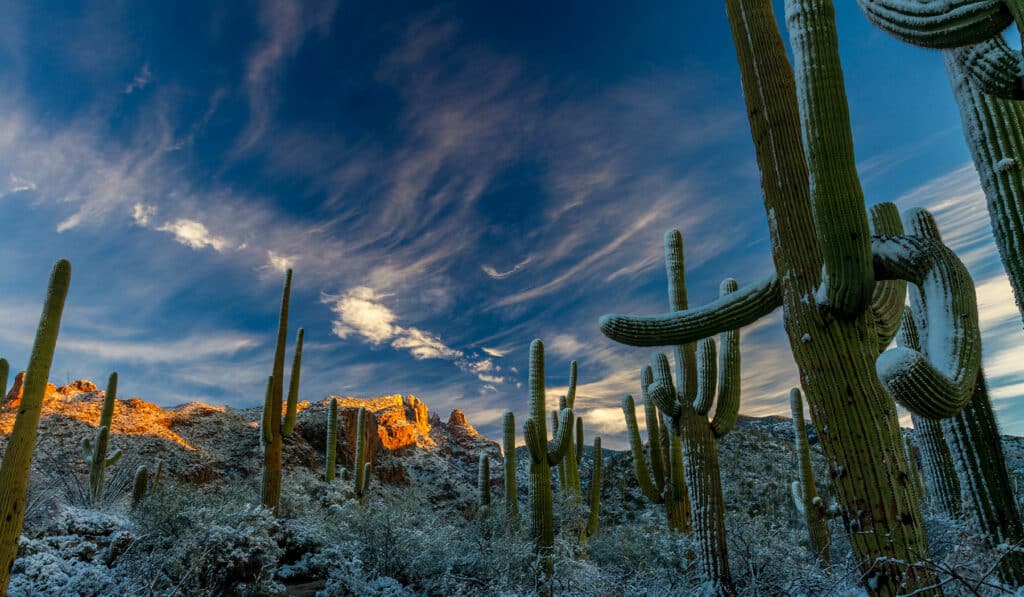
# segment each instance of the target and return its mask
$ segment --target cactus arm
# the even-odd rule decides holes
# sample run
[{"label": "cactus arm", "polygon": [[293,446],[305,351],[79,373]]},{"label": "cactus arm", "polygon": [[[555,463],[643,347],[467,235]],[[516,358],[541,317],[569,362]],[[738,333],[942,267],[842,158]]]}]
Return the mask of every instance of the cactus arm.
[{"label": "cactus arm", "polygon": [[547,458],[547,451],[546,440],[542,438],[533,419],[527,419],[524,423],[524,439],[529,453],[534,464],[538,464]]},{"label": "cactus arm", "polygon": [[80,447],[83,454],[83,458],[87,464],[91,463],[92,459],[93,446],[93,442],[87,438],[83,438],[80,443]]},{"label": "cactus arm", "polygon": [[582,418],[576,418],[576,430],[575,434],[576,450],[576,462],[577,466],[582,462],[584,441],[583,425]]},{"label": "cactus arm", "polygon": [[112,372],[109,376],[102,409],[98,426],[112,429],[112,422],[115,406],[117,392],[118,376],[117,372]]},{"label": "cactus arm", "polygon": [[[631,395],[625,395],[622,400],[622,408],[624,413],[634,468],[634,472],[642,493],[653,503],[661,503],[663,498],[659,490],[652,481],[644,453],[643,444],[639,432],[635,409],[635,404]],[[651,439],[652,445],[652,460],[655,453],[659,452]],[[648,430],[649,438],[651,429],[649,425]]]},{"label": "cactus arm", "polygon": [[[718,398],[713,418],[711,424],[712,433],[716,439],[723,437],[732,430],[737,420],[740,404],[741,371],[740,350],[740,339],[738,330],[731,330],[721,333],[720,338],[720,347],[718,373]],[[720,293],[722,297],[738,290],[738,285],[736,281],[730,278],[723,281],[720,286]]]},{"label": "cactus arm", "polygon": [[[972,396],[981,356],[981,342],[978,327],[978,314],[973,282],[966,268],[952,252],[937,240],[915,236],[877,237],[873,241],[876,271],[881,279],[903,279],[915,284],[924,296],[931,330],[926,341],[925,354],[906,347],[899,347],[881,354],[876,363],[879,378],[894,399],[916,414],[930,418],[946,418],[959,412]],[[942,333],[934,327],[940,321],[947,332]]]},{"label": "cactus arm", "polygon": [[653,373],[650,367],[645,365],[641,371],[641,396],[644,403],[645,418],[648,436],[650,467],[654,480],[654,484],[659,493],[663,492],[668,474],[668,461],[667,444],[663,446],[663,439],[664,427],[661,423],[660,412],[649,397],[646,389],[653,381]]},{"label": "cactus arm", "polygon": [[662,346],[683,344],[712,336],[719,333],[752,324],[782,305],[781,290],[775,272],[760,280],[743,287],[736,292],[700,307],[653,316],[604,315],[600,320],[600,327],[603,334],[614,341],[631,346]]},{"label": "cactus arm", "polygon": [[503,460],[505,501],[506,513],[511,517],[514,524],[518,523],[519,519],[517,482],[516,475],[515,432],[515,419],[512,411],[505,411],[503,418]]},{"label": "cactus arm", "polygon": [[864,197],[856,167],[851,127],[839,53],[832,0],[787,0],[786,16],[794,58],[799,111],[802,125],[804,151],[810,176],[811,204],[815,231],[824,261],[822,282],[815,297],[819,304],[844,317],[859,316],[869,304],[875,285],[869,226],[864,207]]},{"label": "cactus arm", "polygon": [[298,332],[289,385],[289,390],[287,396],[287,407],[285,419],[281,429],[283,436],[288,437],[293,433],[295,427],[297,412],[297,406],[300,382],[302,351],[304,336],[304,328],[299,328]]},{"label": "cactus arm", "polygon": [[696,414],[703,416],[709,412],[716,395],[717,374],[716,349],[714,341],[709,338],[698,341],[696,350],[697,360],[697,391],[692,407]]},{"label": "cactus arm", "polygon": [[273,415],[273,376],[268,376],[265,398],[264,407],[262,414],[261,425],[261,443],[264,447],[272,443],[274,438],[273,430],[270,421]]},{"label": "cactus arm", "polygon": [[488,508],[491,502],[490,485],[490,468],[488,455],[482,452],[479,456],[478,471],[478,505],[481,510]]},{"label": "cactus arm", "polygon": [[647,388],[648,398],[667,416],[675,422],[684,410],[679,400],[675,387],[672,381],[669,363],[667,357],[664,353],[654,353],[651,358],[651,365],[653,376],[653,381]]},{"label": "cactus arm", "polygon": [[122,451],[118,449],[113,452],[105,461],[105,467],[109,467],[114,465],[121,459],[122,455]]},{"label": "cactus arm", "polygon": [[965,74],[983,93],[1002,99],[1011,100],[1024,100],[1024,57],[1020,52],[1015,50],[999,35],[975,45],[949,50],[959,63]]},{"label": "cactus arm", "polygon": [[333,397],[329,405],[327,422],[326,439],[326,444],[325,448],[326,452],[325,477],[326,482],[329,483],[333,481],[336,475],[337,438],[338,418],[338,399]]},{"label": "cactus arm", "polygon": [[0,403],[5,399],[7,392],[7,387],[9,372],[9,362],[4,358],[0,358]]},{"label": "cactus arm", "polygon": [[829,517],[824,510],[824,503],[818,494],[814,477],[809,444],[807,439],[801,394],[798,388],[793,388],[790,393],[790,401],[794,427],[795,445],[798,457],[799,479],[791,485],[793,496],[799,512],[804,515],[808,531],[811,549],[814,556],[820,558],[822,565],[827,565],[830,559],[830,549],[831,539],[827,521]]},{"label": "cactus arm", "polygon": [[860,7],[870,22],[884,31],[908,43],[929,48],[950,48],[976,43],[996,36],[1013,22],[1013,16],[1002,0],[955,0],[916,2],[907,2],[903,0],[857,0]]},{"label": "cactus arm", "polygon": [[365,462],[361,468],[362,474],[362,481],[359,488],[358,493],[360,497],[366,494],[370,484],[372,470],[371,463]]},{"label": "cactus arm", "polygon": [[70,284],[71,266],[67,260],[59,260],[54,266],[50,276],[47,294],[40,319],[24,380],[22,401],[12,429],[0,468],[0,594],[5,594],[9,583],[11,566],[17,554],[18,542],[24,520],[28,483],[33,450],[36,442],[41,409],[57,339],[65,301]]},{"label": "cactus arm", "polygon": [[[683,239],[681,232],[676,229],[671,229],[665,233],[663,240],[664,256],[668,286],[669,303],[671,311],[685,311],[688,307]],[[696,400],[698,389],[696,348],[693,342],[681,342],[674,348],[676,371],[676,386],[682,400],[690,403]]]},{"label": "cactus arm", "polygon": [[570,365],[570,377],[566,397],[565,395],[566,402],[565,406],[560,406],[560,408],[565,408],[574,409],[578,375],[578,366],[577,361],[573,360]]},{"label": "cactus arm", "polygon": [[[908,283],[902,280],[887,280],[876,282],[871,304],[871,309],[878,337],[879,354],[885,350],[893,340],[901,324]],[[900,235],[904,233],[903,225],[898,210],[892,202],[884,202],[871,207],[870,214],[873,235]]]},{"label": "cactus arm", "polygon": [[572,434],[575,424],[574,412],[568,408],[561,411],[559,424],[556,430],[554,438],[547,451],[549,465],[557,465],[562,461],[572,443]]},{"label": "cactus arm", "polygon": [[[567,491],[570,489],[567,474],[566,461],[563,457],[557,464],[559,485],[562,491]],[[557,430],[559,427],[559,411],[554,409],[551,413],[551,423],[552,429]],[[563,395],[560,400],[560,407],[563,408],[566,401]]]},{"label": "cactus arm", "polygon": [[589,492],[589,510],[588,519],[581,537],[581,542],[596,534],[598,529],[600,508],[600,497],[602,482],[602,467],[603,457],[600,437],[595,437],[593,448],[593,462]]}]

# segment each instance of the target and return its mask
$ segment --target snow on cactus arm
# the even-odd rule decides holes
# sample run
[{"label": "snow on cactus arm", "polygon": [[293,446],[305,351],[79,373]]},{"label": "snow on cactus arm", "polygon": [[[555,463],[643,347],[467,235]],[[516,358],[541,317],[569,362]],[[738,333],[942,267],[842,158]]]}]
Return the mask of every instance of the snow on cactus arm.
[{"label": "snow on cactus arm", "polygon": [[1013,22],[1013,17],[1003,0],[857,0],[862,11],[874,25],[901,40],[919,46],[931,48],[950,48],[977,43],[997,35]]},{"label": "snow on cactus arm", "polygon": [[924,354],[908,347],[899,347],[882,353],[875,364],[879,378],[893,399],[916,414],[930,418],[945,418],[958,413],[971,398],[980,365],[981,351],[977,305],[973,282],[966,268],[952,251],[936,240],[913,236],[893,236],[873,238],[874,265],[878,279],[903,279],[917,286],[925,298],[929,327]]},{"label": "snow on cactus arm", "polygon": [[[872,299],[871,308],[878,337],[878,352],[884,351],[892,341],[900,327],[907,290],[907,282],[902,280],[888,280],[876,282]],[[899,212],[894,203],[886,202],[873,206],[870,210],[873,235],[903,235],[903,226]]]},{"label": "snow on cactus arm", "polygon": [[983,93],[1004,99],[1017,100],[1024,100],[1024,57],[1020,52],[1013,49],[1000,35],[975,45],[950,50],[970,79]]},{"label": "snow on cactus arm", "polygon": [[816,297],[818,303],[843,317],[857,317],[869,306],[874,287],[869,225],[864,208],[864,195],[856,168],[852,132],[841,66],[832,0],[786,0],[786,17],[793,53],[799,112],[802,123],[803,147],[809,169],[811,204],[815,230],[824,262],[823,278]]},{"label": "snow on cactus arm", "polygon": [[769,275],[736,291],[700,307],[653,316],[635,316],[612,314],[603,316],[600,321],[600,327],[605,336],[619,343],[634,346],[663,346],[689,343],[751,324],[780,307],[782,300],[778,279],[774,272]]}]

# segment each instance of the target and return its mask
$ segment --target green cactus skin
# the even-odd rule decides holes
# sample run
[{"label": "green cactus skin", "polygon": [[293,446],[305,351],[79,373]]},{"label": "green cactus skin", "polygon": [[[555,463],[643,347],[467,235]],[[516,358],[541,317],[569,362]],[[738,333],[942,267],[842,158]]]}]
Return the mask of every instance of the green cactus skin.
[{"label": "green cactus skin", "polygon": [[568,408],[561,412],[553,443],[547,440],[545,393],[544,354],[543,343],[537,338],[530,345],[529,380],[530,402],[530,415],[524,424],[524,439],[531,457],[530,472],[531,534],[541,558],[543,570],[548,583],[553,572],[552,554],[554,539],[552,505],[551,466],[558,464],[567,453],[571,438],[570,429],[574,423],[574,413]]},{"label": "green cactus skin", "polygon": [[[979,369],[976,378],[975,389],[967,406],[956,415],[941,421],[942,430],[959,478],[960,500],[965,507],[965,511],[979,526],[992,547],[1005,543],[1012,545],[1024,544],[1024,527],[1018,510],[1007,470],[1001,439],[989,398],[983,372]],[[926,352],[931,350],[928,345],[934,346],[933,328],[927,318],[931,313],[928,296],[912,296],[911,307],[913,321],[917,324],[919,340]],[[909,233],[941,242],[938,228],[932,215],[924,209],[912,209],[904,215],[904,224]],[[1024,555],[1014,551],[1007,554],[999,563],[997,571],[1002,581],[1018,586],[1024,583]]]},{"label": "green cactus skin", "polygon": [[58,260],[51,273],[46,297],[24,380],[22,399],[0,468],[0,595],[6,594],[10,578],[11,567],[17,554],[18,542],[24,520],[26,502],[32,455],[36,440],[41,409],[57,339],[64,305],[71,279],[71,264],[66,260]]},{"label": "green cactus skin", "polygon": [[371,466],[369,462],[366,462],[366,418],[368,414],[364,407],[360,407],[357,413],[356,443],[354,459],[354,468],[353,472],[354,480],[354,490],[357,498],[363,499],[369,486]]},{"label": "green cactus skin", "polygon": [[[954,518],[961,516],[962,512],[959,481],[949,448],[945,440],[940,420],[927,418],[911,413],[914,429],[914,435],[920,451],[929,505],[936,512]],[[903,321],[896,339],[898,345],[921,351],[921,344],[917,324],[911,307],[907,306],[904,310]],[[919,304],[923,310],[923,299],[915,289],[911,289],[910,301],[914,304]]]},{"label": "green cactus skin", "polygon": [[593,462],[589,492],[589,512],[587,522],[582,533],[580,540],[584,542],[590,537],[596,534],[599,525],[600,499],[602,480],[603,455],[601,447],[601,437],[595,437],[593,447]]},{"label": "green cactus skin", "polygon": [[9,372],[9,364],[7,360],[3,358],[0,358],[0,402],[5,399],[7,392],[7,387]]},{"label": "green cactus skin", "polygon": [[625,417],[636,478],[645,497],[653,503],[664,504],[669,531],[687,533],[691,532],[690,521],[690,506],[682,471],[682,445],[677,434],[672,434],[671,447],[666,455],[663,450],[662,437],[670,435],[670,431],[662,426],[659,412],[648,397],[646,388],[654,380],[650,367],[646,366],[641,373],[641,380],[648,432],[650,461],[649,467],[638,427],[633,397],[627,394],[622,400],[622,407]]},{"label": "green cactus skin", "polygon": [[478,473],[478,506],[481,511],[489,509],[491,502],[490,479],[490,465],[488,456],[482,452],[479,456]]},{"label": "green cactus skin", "polygon": [[326,438],[326,460],[325,479],[328,484],[335,479],[336,473],[337,439],[338,415],[338,402],[336,398],[332,398],[328,411]]},{"label": "green cactus skin", "polygon": [[147,493],[148,485],[148,470],[145,465],[141,465],[136,471],[134,478],[132,494],[131,498],[132,508],[137,507]]},{"label": "green cactus skin", "polygon": [[[883,352],[895,338],[901,323],[907,291],[907,284],[905,280],[887,280],[876,283],[871,304],[871,311],[875,322],[878,339],[879,353]],[[904,231],[898,208],[891,202],[885,202],[874,205],[870,210],[872,234],[889,236],[902,235]]]},{"label": "green cactus skin", "polygon": [[[570,443],[565,457],[558,464],[560,488],[568,493],[578,500],[582,498],[582,491],[578,468],[582,453],[582,438],[574,432],[578,428],[582,434],[581,419],[576,419],[576,424],[569,430],[570,436]],[[570,376],[567,394],[559,399],[559,410],[567,409],[575,410],[575,398],[578,375],[578,366],[575,360],[570,363]],[[554,422],[553,428],[558,428],[558,423]]]},{"label": "green cactus skin", "polygon": [[799,480],[793,482],[793,498],[798,511],[804,515],[809,535],[810,546],[812,554],[823,567],[829,567],[831,538],[828,526],[829,510],[818,493],[813,470],[809,444],[807,438],[801,392],[796,388],[792,388],[790,395],[790,402],[795,434],[795,445],[798,457],[799,473]]},{"label": "green cactus skin", "polygon": [[914,454],[914,446],[910,435],[904,434],[905,451],[912,477],[913,485],[916,491],[916,497],[919,505],[923,505],[927,497],[923,479],[920,473],[920,469],[917,459]]},{"label": "green cactus skin", "polygon": [[506,411],[503,416],[503,458],[505,505],[507,515],[512,520],[514,525],[518,526],[519,518],[518,495],[516,472],[515,433],[515,419],[512,411]]},{"label": "green cactus skin", "polygon": [[116,399],[118,376],[114,371],[109,377],[103,405],[98,425],[97,433],[94,440],[82,439],[83,457],[89,466],[90,498],[95,503],[101,501],[106,468],[117,463],[121,456],[121,451],[117,450],[108,457],[107,452],[110,431],[112,427],[112,422]]},{"label": "green cactus skin", "polygon": [[289,436],[294,429],[298,395],[302,345],[304,334],[303,328],[298,330],[296,350],[293,361],[292,372],[287,400],[287,413],[282,423],[281,413],[284,399],[283,380],[291,284],[293,272],[288,268],[283,289],[272,373],[269,378],[261,425],[261,445],[263,453],[263,467],[261,487],[261,499],[263,505],[277,515],[281,489],[281,455],[284,437]]}]

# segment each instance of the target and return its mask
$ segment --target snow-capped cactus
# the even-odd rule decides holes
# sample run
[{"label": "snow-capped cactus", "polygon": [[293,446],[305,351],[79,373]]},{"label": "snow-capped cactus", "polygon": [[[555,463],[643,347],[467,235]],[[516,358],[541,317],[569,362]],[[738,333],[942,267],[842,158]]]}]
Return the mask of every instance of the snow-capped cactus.
[{"label": "snow-capped cactus", "polygon": [[505,411],[503,418],[503,461],[505,506],[506,512],[514,525],[518,527],[519,522],[518,493],[516,473],[515,434],[515,419],[512,411]]},{"label": "snow-capped cactus", "polygon": [[639,432],[633,397],[627,394],[623,399],[622,406],[626,423],[636,478],[645,497],[652,502],[665,505],[668,530],[687,533],[691,531],[689,497],[686,490],[683,468],[682,443],[678,434],[672,432],[662,420],[662,415],[647,394],[647,387],[654,381],[650,366],[645,366],[641,372],[641,388],[644,405],[649,448],[649,464]]},{"label": "snow-capped cactus", "polygon": [[10,580],[11,567],[17,554],[19,538],[24,520],[32,455],[36,440],[41,410],[71,276],[71,264],[63,259],[56,262],[51,273],[46,297],[24,379],[22,399],[0,466],[0,595],[5,594]]},{"label": "snow-capped cactus", "polygon": [[107,451],[116,399],[118,376],[114,371],[109,377],[103,405],[95,438],[91,440],[87,438],[83,438],[81,445],[84,460],[89,467],[89,478],[90,498],[94,503],[101,500],[103,492],[103,486],[106,468],[117,463],[122,454],[120,450],[115,450],[108,458]]},{"label": "snow-capped cactus", "polygon": [[[726,0],[761,180],[775,272],[705,306],[652,317],[607,316],[601,320],[602,331],[612,339],[636,346],[685,345],[755,321],[783,305],[785,327],[812,417],[816,425],[849,538],[863,577],[872,579],[871,594],[889,595],[932,587],[937,581],[931,570],[901,563],[923,561],[928,557],[927,543],[892,400],[925,407],[931,416],[949,416],[969,400],[981,360],[973,286],[961,262],[939,242],[905,236],[825,238],[818,223],[831,217],[868,221],[863,203],[843,202],[826,193],[812,193],[809,182],[832,185],[841,192],[852,189],[853,156],[847,150],[827,159],[803,145],[805,139],[828,142],[834,135],[842,146],[849,147],[849,121],[835,115],[846,113],[832,3],[827,0],[790,0],[786,3],[795,67],[790,62],[771,3],[766,0]],[[869,246],[876,280],[901,279],[920,286],[947,333],[945,342],[935,339],[937,351],[928,358],[910,349],[879,357],[879,337],[870,308],[839,318],[820,307],[818,300],[827,241]],[[880,358],[886,366],[875,369]]]},{"label": "snow-capped cactus", "polygon": [[996,36],[1014,22],[1014,16],[1010,9],[1013,1],[993,0],[857,0],[861,9],[871,22],[879,28],[908,43],[929,48],[950,48],[975,44]]},{"label": "snow-capped cactus", "polygon": [[793,388],[790,393],[790,402],[795,438],[795,446],[798,458],[799,480],[793,481],[791,487],[795,506],[800,513],[804,515],[808,531],[812,555],[824,566],[829,566],[831,538],[827,521],[839,514],[838,508],[828,506],[818,493],[813,470],[809,443],[807,437],[801,393],[799,389]]},{"label": "snow-capped cactus", "polygon": [[490,464],[489,459],[486,453],[479,454],[478,469],[478,506],[479,510],[483,511],[489,508],[491,503],[490,478]]},{"label": "snow-capped cactus", "polygon": [[365,496],[369,485],[371,473],[371,464],[366,461],[366,419],[369,415],[364,407],[360,407],[357,412],[356,441],[352,476],[354,480],[354,491],[357,498],[361,499]]},{"label": "snow-capped cactus", "polygon": [[325,479],[327,483],[333,482],[336,474],[337,438],[338,416],[338,402],[337,398],[332,398],[328,410],[326,433],[326,449]]},{"label": "snow-capped cactus", "polygon": [[[901,323],[907,291],[907,281],[899,279],[881,280],[876,283],[872,298],[871,309],[878,337],[878,349],[881,354],[888,347],[896,335]],[[903,234],[903,226],[898,209],[893,202],[885,202],[874,205],[870,210],[871,230],[873,235],[882,235],[893,236]]]},{"label": "snow-capped cactus", "polygon": [[269,378],[261,422],[260,438],[263,455],[263,468],[261,490],[262,505],[276,514],[280,498],[281,484],[281,454],[284,437],[289,436],[294,430],[297,407],[302,346],[304,331],[301,327],[298,331],[295,353],[292,368],[292,375],[287,398],[287,411],[283,423],[281,416],[284,394],[283,385],[285,353],[287,338],[288,316],[292,274],[292,270],[288,268],[283,290],[278,329],[272,372]]}]

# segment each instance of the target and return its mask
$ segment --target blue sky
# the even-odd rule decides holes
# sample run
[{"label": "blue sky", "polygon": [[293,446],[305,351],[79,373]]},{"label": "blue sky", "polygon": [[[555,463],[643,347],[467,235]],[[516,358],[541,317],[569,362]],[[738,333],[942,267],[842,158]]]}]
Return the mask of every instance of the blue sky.
[{"label": "blue sky", "polygon": [[[413,392],[444,416],[457,407],[492,438],[505,408],[525,414],[527,345],[536,336],[546,341],[550,395],[566,384],[569,360],[580,360],[580,410],[589,430],[622,447],[620,396],[637,391],[637,372],[649,351],[618,346],[601,336],[596,321],[605,312],[659,313],[667,307],[660,243],[664,230],[679,226],[686,240],[691,302],[711,300],[724,276],[750,281],[770,268],[767,228],[728,26],[720,3],[553,3],[350,3],[277,0],[247,3],[14,2],[0,16],[0,313],[0,353],[21,369],[28,353],[49,266],[60,256],[72,259],[74,276],[51,379],[103,378],[113,368],[121,372],[121,393],[168,405],[193,400],[244,406],[258,405],[269,369],[283,267],[296,269],[291,324],[307,328],[302,398]],[[850,2],[841,2],[838,20],[859,165],[869,203],[886,200],[934,208],[947,240],[969,264],[978,286],[993,396],[1004,431],[1024,435],[1024,410],[1012,401],[1024,388],[1018,365],[1022,327],[991,240],[987,214],[939,54],[904,45],[873,29]],[[795,372],[778,314],[743,331],[743,408],[748,415],[784,414]]]}]

